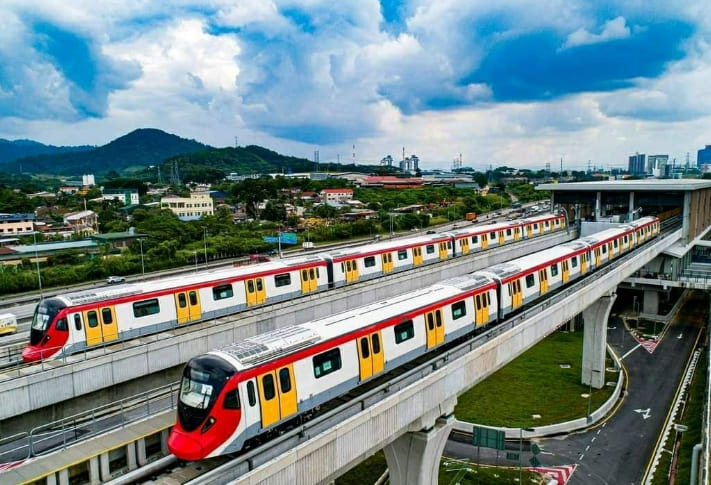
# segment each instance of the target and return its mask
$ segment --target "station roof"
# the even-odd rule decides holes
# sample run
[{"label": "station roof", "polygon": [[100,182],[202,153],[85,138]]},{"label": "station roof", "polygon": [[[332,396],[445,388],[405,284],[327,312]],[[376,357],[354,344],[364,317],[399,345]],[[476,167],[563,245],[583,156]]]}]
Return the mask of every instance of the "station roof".
[{"label": "station roof", "polygon": [[609,192],[616,191],[692,191],[711,188],[711,180],[693,179],[641,179],[635,180],[596,181],[588,182],[559,183],[539,184],[535,190],[560,191],[558,192],[569,191]]}]

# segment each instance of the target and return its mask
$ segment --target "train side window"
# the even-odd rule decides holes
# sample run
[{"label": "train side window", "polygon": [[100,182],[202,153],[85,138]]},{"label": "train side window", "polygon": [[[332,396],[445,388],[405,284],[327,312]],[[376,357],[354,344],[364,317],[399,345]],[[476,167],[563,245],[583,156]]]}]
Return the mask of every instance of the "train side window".
[{"label": "train side window", "polygon": [[374,256],[369,256],[365,258],[364,259],[364,266],[367,268],[375,266],[376,263],[375,258]]},{"label": "train side window", "polygon": [[87,312],[88,322],[89,327],[92,328],[96,328],[98,325],[98,317],[97,312],[92,310],[92,311]]},{"label": "train side window", "polygon": [[250,406],[252,407],[256,405],[256,398],[255,387],[253,381],[251,381],[251,380],[247,382],[247,387],[248,401]]},{"label": "train side window", "polygon": [[557,263],[550,266],[550,268],[551,276],[554,277],[558,275],[558,265]]},{"label": "train side window", "polygon": [[507,236],[511,236],[512,234],[512,232],[510,228],[506,230],[506,234]]},{"label": "train side window", "polygon": [[189,297],[190,305],[193,306],[198,304],[197,295],[196,291],[190,291],[189,293]]},{"label": "train side window", "polygon": [[230,298],[234,296],[233,288],[231,284],[223,284],[225,285],[220,285],[212,288],[213,298],[215,301],[223,299]]},{"label": "train side window", "polygon": [[455,320],[465,316],[466,314],[466,305],[464,301],[460,301],[455,303],[451,305],[452,316],[453,320]]},{"label": "train side window", "polygon": [[103,308],[101,311],[103,323],[105,324],[109,324],[113,323],[113,318],[112,313],[110,308]]},{"label": "train side window", "polygon": [[602,254],[606,254],[607,250],[606,245],[603,245],[602,248]]},{"label": "train side window", "polygon": [[291,285],[291,278],[289,273],[285,273],[283,274],[279,274],[274,276],[275,286],[278,287],[288,286]]},{"label": "train side window", "polygon": [[398,253],[398,260],[403,260],[407,259],[407,251],[405,250],[399,250]]},{"label": "train side window", "polygon": [[426,252],[427,254],[431,254],[435,252],[435,250],[434,245],[427,245],[426,248]]},{"label": "train side window", "polygon": [[151,299],[133,303],[133,309],[134,317],[138,318],[159,313],[160,309],[158,299]]},{"label": "train side window", "polygon": [[626,234],[624,237],[624,242],[625,244],[628,243],[628,237]]},{"label": "train side window", "polygon": [[240,409],[240,401],[239,397],[238,388],[236,388],[227,392],[226,393],[225,398],[223,404],[223,408],[227,409],[238,410]]},{"label": "train side window", "polygon": [[471,237],[472,244],[477,244],[478,242],[478,237],[479,236],[475,235]]},{"label": "train side window", "polygon": [[262,384],[264,396],[264,399],[268,401],[274,398],[276,394],[274,383],[274,379],[272,374],[268,374],[262,377]]},{"label": "train side window", "polygon": [[187,305],[187,301],[184,293],[179,293],[178,296],[178,304],[180,308],[185,308]]},{"label": "train side window", "polygon": [[452,242],[451,240],[447,242],[447,247],[448,249],[452,249]]},{"label": "train side window", "polygon": [[614,248],[618,248],[618,241],[616,238],[613,242]]},{"label": "train side window", "polygon": [[577,267],[578,264],[577,257],[572,257],[571,260],[571,264],[573,268]]},{"label": "train side window", "polygon": [[79,314],[75,314],[74,317],[74,321],[75,329],[80,331],[82,329],[81,318]]},{"label": "train side window", "polygon": [[491,232],[489,235],[489,239],[491,240],[495,240],[496,238],[496,234],[495,232]]},{"label": "train side window", "polygon": [[380,353],[381,349],[380,344],[380,339],[379,334],[376,333],[371,336],[373,354],[377,354]]},{"label": "train side window", "polygon": [[408,320],[399,324],[394,327],[395,341],[396,344],[399,344],[408,340],[412,339],[414,336],[414,325],[412,320]]},{"label": "train side window", "polygon": [[549,227],[550,226],[550,222],[549,221],[545,221],[545,227]]},{"label": "train side window", "polygon": [[291,380],[289,370],[288,368],[284,368],[279,370],[279,376],[280,388],[281,392],[286,393],[290,391],[292,386],[291,385]]},{"label": "train side window", "polygon": [[314,377],[319,378],[341,369],[342,364],[340,350],[339,348],[335,348],[315,356],[314,356],[312,360],[314,372]]},{"label": "train side window", "polygon": [[526,287],[529,288],[533,287],[535,284],[535,278],[533,274],[530,274],[526,276]]},{"label": "train side window", "polygon": [[341,271],[344,272],[345,272],[345,265],[342,261],[341,266]]},{"label": "train side window", "polygon": [[64,318],[57,320],[56,326],[56,330],[61,331],[67,331],[68,329],[67,320]]}]

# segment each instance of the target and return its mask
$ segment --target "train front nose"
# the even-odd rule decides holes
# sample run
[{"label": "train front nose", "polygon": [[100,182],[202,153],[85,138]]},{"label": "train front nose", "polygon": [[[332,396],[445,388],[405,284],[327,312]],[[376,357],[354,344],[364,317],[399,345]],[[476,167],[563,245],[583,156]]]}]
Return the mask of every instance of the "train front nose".
[{"label": "train front nose", "polygon": [[35,362],[40,360],[42,356],[42,350],[39,348],[32,345],[28,345],[23,349],[22,354],[22,360],[25,362]]},{"label": "train front nose", "polygon": [[206,455],[206,454],[200,442],[188,434],[174,427],[169,436],[167,444],[170,451],[173,454],[181,460],[192,461],[203,459]]}]

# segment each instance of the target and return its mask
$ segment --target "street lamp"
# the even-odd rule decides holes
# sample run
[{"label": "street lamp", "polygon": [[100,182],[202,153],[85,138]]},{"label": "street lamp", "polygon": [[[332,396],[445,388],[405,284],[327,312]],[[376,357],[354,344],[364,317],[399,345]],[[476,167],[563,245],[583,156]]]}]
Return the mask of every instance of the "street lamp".
[{"label": "street lamp", "polygon": [[206,227],[203,227],[204,237],[204,246],[205,264],[206,268],[208,268],[207,248],[206,245]]},{"label": "street lamp", "polygon": [[198,250],[194,249],[194,253],[195,267],[195,271],[197,274],[198,269],[197,256],[197,251]]},{"label": "street lamp", "polygon": [[144,259],[142,244],[142,238],[139,238],[138,241],[139,241],[140,249],[141,260],[142,276],[146,275],[145,274]]},{"label": "street lamp", "polygon": [[535,431],[535,428],[526,428],[520,427],[522,428],[519,428],[520,433],[519,448],[519,484],[522,484],[522,445],[523,431],[531,432]]},{"label": "street lamp", "polygon": [[40,298],[42,298],[42,287],[40,269],[39,264],[37,244],[36,237],[36,230],[33,230],[33,238],[35,254],[36,270],[37,268],[38,285],[40,294]]}]

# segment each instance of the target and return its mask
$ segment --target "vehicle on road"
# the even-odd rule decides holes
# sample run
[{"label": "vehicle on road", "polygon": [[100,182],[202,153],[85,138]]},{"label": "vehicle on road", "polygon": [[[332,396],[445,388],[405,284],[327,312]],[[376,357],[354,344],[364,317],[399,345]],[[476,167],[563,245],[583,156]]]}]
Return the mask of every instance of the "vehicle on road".
[{"label": "vehicle on road", "polygon": [[120,276],[109,276],[106,281],[107,284],[116,284],[125,282],[125,278]]},{"label": "vehicle on road", "polygon": [[11,313],[0,314],[0,335],[12,334],[17,331],[17,319],[15,315]]}]

